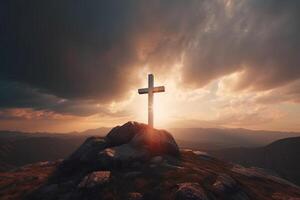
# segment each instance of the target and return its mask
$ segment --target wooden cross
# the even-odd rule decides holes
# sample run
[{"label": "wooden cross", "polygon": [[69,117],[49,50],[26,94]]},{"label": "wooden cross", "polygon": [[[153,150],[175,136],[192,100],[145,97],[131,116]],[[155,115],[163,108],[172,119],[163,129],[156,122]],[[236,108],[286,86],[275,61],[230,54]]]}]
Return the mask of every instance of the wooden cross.
[{"label": "wooden cross", "polygon": [[138,93],[141,94],[148,94],[148,125],[152,127],[153,127],[153,95],[154,93],[163,92],[165,91],[165,87],[163,86],[154,87],[154,78],[153,74],[148,74],[148,88],[146,88],[138,89]]}]

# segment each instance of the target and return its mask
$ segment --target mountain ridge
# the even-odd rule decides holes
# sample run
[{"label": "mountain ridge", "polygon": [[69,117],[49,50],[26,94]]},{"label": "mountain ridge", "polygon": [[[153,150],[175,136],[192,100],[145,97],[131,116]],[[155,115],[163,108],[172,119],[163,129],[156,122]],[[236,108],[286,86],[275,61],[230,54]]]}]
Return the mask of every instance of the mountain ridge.
[{"label": "mountain ridge", "polygon": [[299,173],[300,166],[300,162],[298,158],[300,154],[300,137],[292,137],[278,140],[267,145],[263,147],[255,148],[230,148],[221,150],[213,151],[209,151],[212,155],[224,160],[233,162],[241,164],[249,167],[254,166],[272,170],[280,175],[285,178],[299,185],[300,185],[300,171]]}]

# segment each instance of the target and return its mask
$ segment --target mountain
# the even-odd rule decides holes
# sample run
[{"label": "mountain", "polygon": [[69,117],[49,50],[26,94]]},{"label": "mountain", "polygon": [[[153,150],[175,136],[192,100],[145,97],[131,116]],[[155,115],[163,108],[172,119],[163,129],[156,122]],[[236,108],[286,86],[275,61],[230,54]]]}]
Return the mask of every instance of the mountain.
[{"label": "mountain", "polygon": [[258,148],[232,148],[215,151],[209,152],[213,155],[221,159],[241,164],[247,166],[254,166],[272,170],[277,173],[281,176],[299,185],[300,185],[300,161],[299,157],[300,153],[300,137],[296,137],[292,138],[287,138],[276,141],[266,146]]},{"label": "mountain", "polygon": [[76,150],[64,160],[31,164],[17,169],[13,171],[0,173],[0,199],[13,199],[74,200],[84,199],[88,200],[105,199],[151,200],[155,199],[196,200],[239,200],[300,199],[300,188],[293,184],[277,176],[257,168],[247,168],[234,164],[225,162],[212,157],[203,152],[184,149],[179,149],[173,136],[167,131],[154,129],[146,125],[135,122],[130,122],[114,128],[103,138],[98,136],[90,137]]},{"label": "mountain", "polygon": [[173,134],[177,141],[182,141],[184,146],[188,147],[190,145],[202,150],[212,150],[228,148],[237,147],[257,147],[264,146],[270,143],[280,139],[291,137],[295,137],[300,136],[300,132],[283,132],[275,131],[255,130],[251,130],[239,128],[238,129],[218,128],[176,128],[168,130],[173,133]]},{"label": "mountain", "polygon": [[89,129],[82,132],[79,132],[78,135],[93,136],[105,136],[107,132],[109,132],[111,128],[104,127],[100,127],[100,128],[93,129]]},{"label": "mountain", "polygon": [[41,161],[62,159],[69,155],[73,151],[86,139],[86,136],[79,136],[57,135],[48,135],[44,134],[38,135],[28,135],[19,133],[12,135],[6,134],[6,136],[0,138],[0,171],[4,171],[8,170],[27,164]]},{"label": "mountain", "polygon": [[[63,159],[76,149],[88,136],[99,136],[104,137],[111,128],[102,127],[95,129],[90,129],[82,132],[58,133],[49,133],[45,132],[31,133],[12,131],[0,131],[0,171],[6,171],[29,163],[50,160]],[[190,148],[205,151],[218,150],[226,148],[239,147],[256,147],[265,145],[278,139],[294,136],[299,136],[299,133],[287,132],[256,131],[244,129],[231,129],[209,128],[177,128],[175,129],[169,129],[173,134],[178,144],[182,148]]]}]

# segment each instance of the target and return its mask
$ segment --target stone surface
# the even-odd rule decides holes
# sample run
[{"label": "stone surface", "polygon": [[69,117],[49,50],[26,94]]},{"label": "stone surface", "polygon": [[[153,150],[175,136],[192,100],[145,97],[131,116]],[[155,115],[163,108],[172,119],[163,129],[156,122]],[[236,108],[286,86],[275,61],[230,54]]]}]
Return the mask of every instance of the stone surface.
[{"label": "stone surface", "polygon": [[235,180],[230,176],[226,174],[222,173],[224,174],[219,174],[214,184],[213,183],[213,187],[216,193],[229,193],[235,191],[237,188],[237,184]]},{"label": "stone surface", "polygon": [[125,144],[129,142],[136,134],[139,134],[146,131],[146,129],[148,129],[147,125],[135,122],[128,122],[121,126],[118,126],[114,128],[107,134],[106,139],[108,143],[112,146],[115,146]]},{"label": "stone surface", "polygon": [[165,154],[175,156],[179,156],[179,149],[174,139],[171,134],[166,131],[162,130],[154,129],[144,124],[139,123],[135,122],[128,122],[122,126],[118,126],[113,129],[107,134],[106,139],[107,143],[111,146],[117,146],[125,144],[129,144],[133,147],[139,149],[144,148],[142,149],[147,149],[150,154],[155,155],[160,155]]},{"label": "stone surface", "polygon": [[182,183],[178,185],[178,190],[177,188],[175,199],[178,200],[209,200],[202,187],[197,183]]},{"label": "stone surface", "polygon": [[106,148],[107,146],[107,145],[104,139],[100,137],[89,137],[72,155],[65,160],[66,162],[75,160],[77,162],[91,162],[96,156],[98,152]]},{"label": "stone surface", "polygon": [[133,193],[129,193],[128,196],[128,200],[142,200],[143,199],[143,195],[141,193],[135,192],[131,192]]},{"label": "stone surface", "polygon": [[111,172],[109,171],[95,171],[85,176],[78,186],[80,188],[91,188],[93,187],[102,185],[110,181]]},{"label": "stone surface", "polygon": [[[115,127],[109,132],[105,138],[97,137],[91,137],[86,140],[73,154],[63,161],[51,178],[58,181],[66,181],[71,177],[76,178],[77,176],[81,176],[93,171],[106,170],[110,170],[118,168],[122,168],[131,166],[132,168],[134,162],[143,163],[147,163],[152,156],[173,157],[178,160],[180,154],[178,147],[172,135],[165,131],[151,128],[145,124],[134,122],[128,122],[123,125]],[[159,162],[161,158],[157,157],[155,162]]]},{"label": "stone surface", "polygon": [[98,158],[97,158],[103,167],[110,168],[118,167],[123,166],[129,165],[132,163],[136,161],[145,161],[149,156],[148,157],[149,154],[146,149],[138,149],[134,147],[133,147],[129,144],[122,144],[124,145],[108,148],[100,152]]},{"label": "stone surface", "polygon": [[237,173],[241,174],[250,178],[266,178],[278,183],[283,184],[289,185],[293,187],[298,187],[298,186],[290,182],[289,181],[277,176],[273,173],[261,168],[253,167],[251,167],[247,168],[237,164],[233,166],[231,170],[236,173]]},{"label": "stone surface", "polygon": [[145,148],[149,151],[152,156],[161,155],[170,155],[178,157],[180,155],[178,146],[175,141],[171,134],[166,131],[162,130],[152,129],[148,129],[148,130],[144,132],[141,134],[136,134],[132,139],[130,143],[131,145],[136,147],[139,148]]},{"label": "stone surface", "polygon": [[242,191],[240,191],[231,196],[231,200],[250,200],[249,196],[244,192]]},{"label": "stone surface", "polygon": [[126,178],[130,179],[135,178],[142,174],[142,172],[138,171],[133,171],[131,172],[126,172],[128,173],[124,174],[124,178]]},{"label": "stone surface", "polygon": [[163,157],[161,156],[156,156],[152,158],[151,157],[150,163],[157,164],[159,164],[163,162]]}]

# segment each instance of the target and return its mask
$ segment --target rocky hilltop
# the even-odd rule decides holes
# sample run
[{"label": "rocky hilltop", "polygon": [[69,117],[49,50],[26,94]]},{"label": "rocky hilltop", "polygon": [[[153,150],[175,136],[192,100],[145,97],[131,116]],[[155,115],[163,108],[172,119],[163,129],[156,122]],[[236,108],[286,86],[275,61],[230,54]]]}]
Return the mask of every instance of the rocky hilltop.
[{"label": "rocky hilltop", "polygon": [[158,130],[137,122],[130,122],[114,128],[104,138],[98,137],[90,137],[72,154],[67,159],[54,162],[44,162],[25,166],[11,172],[0,174],[0,199],[17,199],[74,200],[85,199],[90,200],[106,199],[151,200],[156,199],[197,200],[214,200],[218,199],[235,200],[267,200],[271,199],[282,200],[295,200],[300,199],[300,189],[289,182],[261,169],[244,167],[216,159],[203,152],[186,149],[179,149],[171,134],[163,130]]}]

